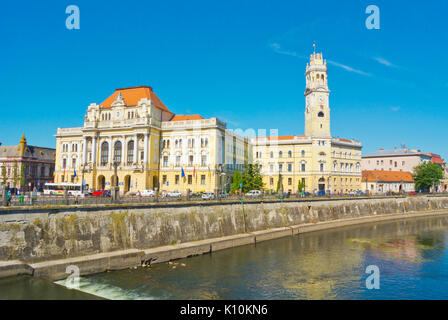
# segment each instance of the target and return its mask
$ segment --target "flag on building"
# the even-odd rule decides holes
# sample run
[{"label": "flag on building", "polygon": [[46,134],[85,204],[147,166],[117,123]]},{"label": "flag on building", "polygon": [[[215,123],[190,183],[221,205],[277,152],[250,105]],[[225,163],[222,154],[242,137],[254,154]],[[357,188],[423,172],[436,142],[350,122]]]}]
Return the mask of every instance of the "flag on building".
[{"label": "flag on building", "polygon": [[194,178],[195,176],[195,167],[194,165],[193,176]]},{"label": "flag on building", "polygon": [[72,177],[76,177],[77,176],[76,171],[74,168],[74,176]]},{"label": "flag on building", "polygon": [[184,172],[183,167],[181,167],[181,177],[184,178],[185,177],[185,173]]},{"label": "flag on building", "polygon": [[211,172],[210,167],[208,167],[208,175],[210,178]]}]

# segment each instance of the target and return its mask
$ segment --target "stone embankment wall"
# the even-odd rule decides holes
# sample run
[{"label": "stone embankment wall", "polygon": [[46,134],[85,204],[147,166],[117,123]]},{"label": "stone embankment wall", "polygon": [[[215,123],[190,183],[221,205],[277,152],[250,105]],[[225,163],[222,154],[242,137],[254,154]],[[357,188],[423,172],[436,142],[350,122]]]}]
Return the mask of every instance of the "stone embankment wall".
[{"label": "stone embankment wall", "polygon": [[[353,221],[357,218],[385,215],[402,216],[409,213],[435,211],[448,211],[448,197],[413,197],[406,198],[327,201],[319,202],[298,202],[254,204],[244,204],[167,208],[110,209],[88,210],[79,209],[75,212],[37,212],[32,210],[20,212],[0,212],[0,270],[3,265],[7,268],[14,264],[15,268],[36,269],[41,264],[51,260],[90,257],[100,254],[107,258],[107,264],[99,269],[118,269],[126,265],[142,261],[148,261],[157,256],[159,262],[171,259],[171,252],[194,241],[203,246],[190,252],[198,254],[217,249],[250,243],[258,239],[269,239],[269,229],[281,232],[271,238],[292,234],[303,226],[318,225],[323,222],[336,221]],[[123,255],[131,258],[132,262],[113,262]],[[230,242],[220,245],[216,238],[227,238]],[[206,239],[214,239],[213,244]],[[18,262],[26,264],[22,267]]]}]

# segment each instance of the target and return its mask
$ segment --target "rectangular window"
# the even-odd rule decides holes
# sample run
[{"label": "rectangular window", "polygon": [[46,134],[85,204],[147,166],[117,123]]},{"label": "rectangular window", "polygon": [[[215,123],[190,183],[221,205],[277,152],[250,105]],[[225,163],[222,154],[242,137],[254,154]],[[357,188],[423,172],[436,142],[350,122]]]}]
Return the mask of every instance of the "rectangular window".
[{"label": "rectangular window", "polygon": [[203,167],[207,165],[207,157],[206,155],[202,155],[201,158],[201,166],[203,166]]},{"label": "rectangular window", "polygon": [[168,156],[163,156],[163,167],[168,167]]},{"label": "rectangular window", "polygon": [[181,157],[180,156],[176,156],[176,167],[179,167],[180,165],[180,161]]},{"label": "rectangular window", "polygon": [[188,184],[190,184],[191,186],[192,182],[192,175],[188,175]]},{"label": "rectangular window", "polygon": [[283,166],[283,165],[281,162],[279,165],[279,172],[282,172]]},{"label": "rectangular window", "polygon": [[175,175],[175,184],[178,185],[179,183],[179,175]]},{"label": "rectangular window", "polygon": [[161,182],[165,185],[167,181],[167,176],[165,175],[162,176],[162,181],[164,182]]},{"label": "rectangular window", "polygon": [[306,171],[306,167],[305,163],[302,163],[301,166],[301,171],[304,172]]},{"label": "rectangular window", "polygon": [[288,178],[288,185],[292,185],[292,178]]},{"label": "rectangular window", "polygon": [[67,163],[66,159],[63,159],[63,165],[62,166],[65,170],[66,166],[66,161]]},{"label": "rectangular window", "polygon": [[272,178],[270,178],[270,184],[272,187],[274,183],[274,179]]},{"label": "rectangular window", "polygon": [[205,185],[206,183],[206,176],[205,175],[201,175],[201,185]]},{"label": "rectangular window", "polygon": [[288,163],[288,172],[292,172],[292,163]]},{"label": "rectangular window", "polygon": [[189,158],[188,166],[191,166],[189,167],[193,166],[193,155],[190,155]]}]

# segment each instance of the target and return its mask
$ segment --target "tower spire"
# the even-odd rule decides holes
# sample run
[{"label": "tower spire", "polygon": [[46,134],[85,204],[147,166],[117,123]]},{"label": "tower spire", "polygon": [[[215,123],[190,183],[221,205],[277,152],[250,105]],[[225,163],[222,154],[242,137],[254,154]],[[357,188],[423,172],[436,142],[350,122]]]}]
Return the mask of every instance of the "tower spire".
[{"label": "tower spire", "polygon": [[315,54],[315,40],[313,43],[313,54]]}]

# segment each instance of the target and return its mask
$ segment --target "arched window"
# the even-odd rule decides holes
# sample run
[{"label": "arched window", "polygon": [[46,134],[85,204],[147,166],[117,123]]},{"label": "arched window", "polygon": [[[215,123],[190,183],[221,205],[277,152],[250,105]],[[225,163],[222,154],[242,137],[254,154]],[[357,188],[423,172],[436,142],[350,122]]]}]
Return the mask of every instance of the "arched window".
[{"label": "arched window", "polygon": [[301,152],[301,156],[304,157],[305,157],[305,150],[302,150]]},{"label": "arched window", "polygon": [[116,141],[114,145],[114,155],[113,162],[118,164],[121,163],[122,147],[122,143],[120,141]]},{"label": "arched window", "polygon": [[282,153],[283,155],[282,151],[279,151],[279,158],[282,158]]},{"label": "arched window", "polygon": [[324,114],[321,110],[318,114],[318,117],[324,117]]},{"label": "arched window", "polygon": [[320,172],[324,172],[324,164],[322,163],[320,163]]},{"label": "arched window", "polygon": [[[130,140],[127,145],[127,164],[130,165],[133,163],[134,155],[134,141],[132,140]],[[164,140],[164,144],[165,146],[165,142]]]},{"label": "arched window", "polygon": [[270,158],[273,158],[273,152],[271,150],[270,154]]},{"label": "arched window", "polygon": [[290,149],[288,152],[288,157],[291,158],[292,156],[292,152]]},{"label": "arched window", "polygon": [[108,163],[109,151],[109,146],[108,142],[103,142],[101,146],[101,160],[100,158],[101,165],[106,165]]}]

